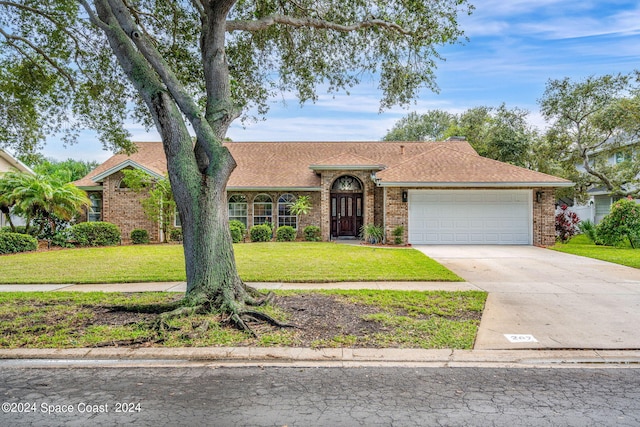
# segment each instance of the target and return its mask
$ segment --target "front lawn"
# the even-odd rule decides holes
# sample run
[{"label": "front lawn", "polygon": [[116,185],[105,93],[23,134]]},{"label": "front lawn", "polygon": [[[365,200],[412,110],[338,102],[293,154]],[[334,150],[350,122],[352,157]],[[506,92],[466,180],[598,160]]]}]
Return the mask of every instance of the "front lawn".
[{"label": "front lawn", "polygon": [[615,247],[596,245],[592,242],[584,235],[580,235],[573,237],[567,244],[557,243],[551,249],[566,253],[592,258],[632,267],[636,268],[640,268],[640,249],[631,249],[630,246],[624,247]]},{"label": "front lawn", "polygon": [[[463,281],[458,276],[416,250],[343,245],[332,243],[271,243],[234,244],[239,274],[246,282],[331,282],[354,281]],[[142,245],[59,250],[0,256],[0,283],[11,284],[37,284],[163,282],[185,281],[185,275],[182,245]]]},{"label": "front lawn", "polygon": [[295,324],[297,328],[277,328],[262,324],[249,324],[258,334],[257,338],[236,329],[225,322],[226,317],[213,313],[170,319],[165,328],[157,328],[156,323],[159,313],[175,308],[181,295],[173,293],[32,292],[0,293],[0,348],[55,348],[144,346],[163,347],[197,347],[210,346],[353,347],[440,348],[470,349],[473,345],[486,299],[486,293],[477,291],[457,292],[410,292],[363,290],[353,291],[336,290],[307,292],[299,291],[276,292],[275,305],[258,308],[283,322]]}]

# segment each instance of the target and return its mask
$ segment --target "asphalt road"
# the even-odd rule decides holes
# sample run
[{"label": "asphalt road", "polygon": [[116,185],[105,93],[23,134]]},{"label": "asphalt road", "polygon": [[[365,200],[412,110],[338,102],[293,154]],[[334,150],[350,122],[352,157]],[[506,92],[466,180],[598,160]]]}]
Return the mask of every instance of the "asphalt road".
[{"label": "asphalt road", "polygon": [[558,368],[542,369],[361,367],[357,368],[208,367],[120,368],[56,368],[44,369],[4,366],[0,363],[0,394],[3,405],[0,415],[0,426],[101,426],[124,425],[157,426],[413,426],[640,426],[640,368]]}]

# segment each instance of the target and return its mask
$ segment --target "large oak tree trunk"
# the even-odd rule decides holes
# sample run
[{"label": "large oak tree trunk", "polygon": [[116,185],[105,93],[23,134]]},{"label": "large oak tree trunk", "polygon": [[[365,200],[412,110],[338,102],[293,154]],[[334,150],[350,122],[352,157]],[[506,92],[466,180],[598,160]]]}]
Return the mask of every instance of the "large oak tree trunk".
[{"label": "large oak tree trunk", "polygon": [[[236,164],[229,151],[222,143],[226,131],[236,114],[230,106],[229,76],[224,49],[224,35],[225,17],[233,1],[207,3],[208,20],[204,20],[202,46],[204,67],[207,83],[207,110],[206,117],[199,112],[199,108],[189,97],[146,39],[137,32],[137,28],[124,4],[118,0],[96,0],[96,7],[111,46],[122,67],[147,105],[162,139],[172,190],[182,222],[187,283],[186,303],[229,313],[236,323],[244,325],[239,317],[245,305],[259,303],[253,297],[257,293],[243,284],[237,272],[228,221],[226,197],[226,184]],[[186,125],[185,116],[189,119],[196,133],[195,145]]]},{"label": "large oak tree trunk", "polygon": [[227,148],[221,148],[218,160],[220,164],[217,173],[210,175],[197,172],[184,174],[180,164],[173,163],[169,168],[174,195],[182,221],[187,282],[187,294],[190,299],[200,302],[209,300],[215,307],[234,312],[238,310],[238,304],[246,299],[245,287],[237,273],[236,265],[228,223],[228,213],[226,199],[226,185],[230,172],[235,164]]}]

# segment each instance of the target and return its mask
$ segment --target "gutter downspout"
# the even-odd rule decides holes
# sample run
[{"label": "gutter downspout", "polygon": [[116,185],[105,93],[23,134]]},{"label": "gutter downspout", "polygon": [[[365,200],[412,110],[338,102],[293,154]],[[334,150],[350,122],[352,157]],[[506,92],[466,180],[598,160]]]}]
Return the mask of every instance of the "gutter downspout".
[{"label": "gutter downspout", "polygon": [[387,212],[386,214],[387,208],[387,187],[383,187],[383,228],[384,232],[383,243],[387,244],[386,243],[386,218]]}]

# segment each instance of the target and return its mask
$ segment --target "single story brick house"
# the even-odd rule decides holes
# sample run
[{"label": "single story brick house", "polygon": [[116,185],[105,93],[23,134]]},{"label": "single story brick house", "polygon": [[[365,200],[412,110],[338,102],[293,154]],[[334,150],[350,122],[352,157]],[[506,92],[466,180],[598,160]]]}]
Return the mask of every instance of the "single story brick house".
[{"label": "single story brick house", "polygon": [[[441,142],[226,142],[238,165],[230,177],[227,188],[229,216],[251,226],[268,222],[276,226],[291,225],[300,231],[307,225],[320,226],[323,241],[357,237],[363,224],[383,225],[388,240],[392,240],[392,231],[399,226],[404,226],[404,241],[413,244],[514,244],[548,246],[555,242],[555,188],[574,185],[567,180],[482,157],[464,139]],[[159,226],[144,218],[139,195],[122,186],[123,168],[141,168],[157,178],[166,175],[166,162],[161,142],[137,143],[138,152],[129,156],[118,153],[75,184],[88,192],[93,204],[84,219],[108,221],[119,226],[125,240],[134,228],[145,228],[156,242],[160,237]],[[310,196],[313,208],[309,214],[298,218],[289,212],[288,205],[302,194]]]}]

